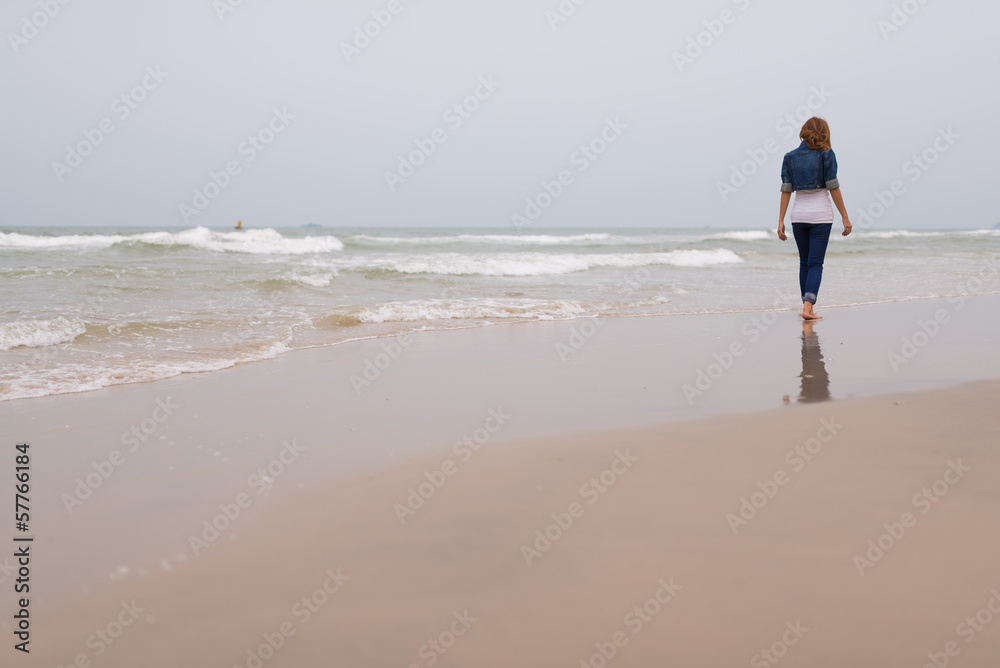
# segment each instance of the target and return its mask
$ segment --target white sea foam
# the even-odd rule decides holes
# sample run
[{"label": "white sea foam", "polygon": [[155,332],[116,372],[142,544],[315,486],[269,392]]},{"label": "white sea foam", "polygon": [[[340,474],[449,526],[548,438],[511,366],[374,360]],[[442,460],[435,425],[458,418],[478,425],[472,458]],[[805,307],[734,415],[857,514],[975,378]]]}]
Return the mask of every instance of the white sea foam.
[{"label": "white sea foam", "polygon": [[749,241],[764,240],[772,238],[772,233],[758,230],[742,230],[740,231],[728,231],[712,235],[712,239],[728,239],[744,241]]},{"label": "white sea foam", "polygon": [[128,245],[147,244],[157,246],[177,246],[222,253],[293,255],[324,253],[343,250],[344,245],[337,237],[329,235],[298,237],[287,237],[272,228],[250,229],[240,231],[218,232],[202,226],[176,232],[160,231],[128,235],[112,234],[42,236],[13,232],[0,234],[0,248],[21,249],[73,249],[84,250],[103,249],[117,244]]},{"label": "white sea foam", "polygon": [[49,320],[23,320],[0,324],[0,350],[9,350],[18,346],[33,347],[39,347],[53,345],[60,343],[70,342],[85,332],[86,328],[82,322],[60,316]]},{"label": "white sea foam", "polygon": [[199,227],[179,232],[157,232],[135,235],[129,239],[133,241],[156,245],[178,245],[216,252],[227,252],[257,254],[311,254],[343,250],[344,244],[337,238],[329,235],[300,237],[286,237],[274,229],[268,228],[226,232],[216,232],[203,227]]},{"label": "white sea foam", "polygon": [[283,276],[286,280],[293,281],[307,286],[319,288],[328,287],[336,276],[336,272],[329,271],[325,272],[307,273],[300,271],[294,271],[290,272],[286,272]]},{"label": "white sea foam", "polygon": [[416,300],[387,302],[363,309],[355,315],[361,322],[369,323],[430,321],[464,319],[525,319],[548,320],[578,317],[587,311],[579,302],[556,300],[518,299],[473,299],[459,300],[422,299]]},{"label": "white sea foam", "polygon": [[18,375],[15,379],[0,383],[0,401],[7,400],[88,391],[119,384],[146,382],[173,377],[181,374],[214,371],[229,368],[238,364],[274,358],[291,349],[285,341],[273,343],[256,349],[245,349],[232,356],[205,360],[170,361],[134,360],[121,365],[63,364],[57,367],[39,368]]},{"label": "white sea foam", "polygon": [[123,235],[62,235],[52,236],[25,234],[14,232],[0,232],[0,248],[21,249],[54,249],[61,248],[100,249],[107,248],[127,238]]},{"label": "white sea foam", "polygon": [[872,231],[860,230],[859,238],[862,236],[872,238],[882,239],[897,238],[906,238],[937,237],[944,236],[948,233],[939,231],[925,231],[927,232],[904,230],[892,230]]},{"label": "white sea foam", "polygon": [[679,267],[705,267],[744,262],[737,254],[727,249],[719,248],[710,250],[677,250],[666,252],[642,253],[570,254],[553,254],[533,252],[509,253],[444,253],[413,255],[406,254],[373,258],[357,258],[336,263],[341,267],[356,270],[369,270],[378,269],[407,274],[469,275],[494,276],[533,276],[560,275],[606,267],[628,268],[655,265],[671,265]]},{"label": "white sea foam", "polygon": [[978,236],[995,236],[1000,237],[1000,228],[996,229],[980,229],[959,231],[955,234],[963,235]]},{"label": "white sea foam", "polygon": [[872,231],[860,230],[860,236],[875,238],[916,238],[954,236],[1000,236],[1000,230],[996,229],[973,229],[975,230],[929,231],[901,230],[884,230]]},{"label": "white sea foam", "polygon": [[649,264],[665,264],[686,267],[704,267],[727,264],[736,264],[744,262],[741,257],[732,251],[722,248],[708,250],[679,250],[662,253],[649,254],[661,258],[663,262],[655,261],[649,262]]},{"label": "white sea foam", "polygon": [[631,239],[604,233],[587,233],[574,235],[537,235],[469,234],[403,237],[387,237],[364,235],[356,235],[344,239],[349,244],[380,246],[411,245],[484,244],[533,245],[550,246],[604,244],[611,242],[631,243]]}]

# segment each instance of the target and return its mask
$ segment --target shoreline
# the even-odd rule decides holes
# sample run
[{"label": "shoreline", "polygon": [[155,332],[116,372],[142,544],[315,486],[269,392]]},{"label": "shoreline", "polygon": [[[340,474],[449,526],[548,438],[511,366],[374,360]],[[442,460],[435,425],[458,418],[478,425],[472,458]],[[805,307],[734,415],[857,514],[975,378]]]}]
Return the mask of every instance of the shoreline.
[{"label": "shoreline", "polygon": [[[286,355],[318,350],[333,349],[342,346],[374,341],[382,341],[451,332],[470,331],[488,328],[522,326],[545,323],[576,323],[599,320],[724,316],[781,313],[799,313],[796,308],[753,308],[702,312],[688,312],[653,314],[635,314],[623,313],[537,319],[486,322],[435,328],[409,330],[401,332],[369,335],[327,343],[315,344],[274,352],[271,356],[243,361],[229,361],[227,365],[212,369],[178,372],[173,375],[147,380],[121,382],[94,388],[71,390],[43,395],[0,399],[0,405],[11,402],[36,400],[60,396],[97,392],[122,386],[141,385],[227,371],[244,366],[270,362]],[[903,299],[827,305],[821,307],[822,311],[905,304],[916,302],[938,302],[958,299],[965,300],[988,298],[1000,296],[1000,292],[987,292],[973,295],[959,294],[928,297],[914,297]]]},{"label": "shoreline", "polygon": [[[272,357],[202,372],[186,372],[165,378],[113,385],[87,390],[0,401],[0,412],[19,414],[47,402],[74,404],[94,397],[115,398],[123,392],[160,395],[212,383],[214,377],[248,376],[252,379],[323,361],[334,363],[349,386],[352,375],[365,392],[393,368],[379,369],[379,379],[364,378],[365,363],[385,353],[388,342],[405,354],[411,348],[425,354],[443,355],[457,345],[466,349],[496,348],[509,342],[513,346],[531,345],[533,354],[540,351],[539,340],[550,345],[549,368],[561,371],[582,363],[597,365],[607,360],[588,361],[594,348],[608,348],[600,340],[608,323],[616,330],[610,337],[628,338],[625,343],[663,349],[691,334],[713,335],[723,343],[688,353],[701,354],[700,365],[688,365],[688,374],[679,373],[676,386],[690,385],[696,376],[689,371],[711,366],[716,353],[725,354],[732,343],[749,334],[754,343],[781,335],[762,355],[773,355],[775,348],[787,345],[791,328],[792,338],[800,338],[798,310],[782,308],[675,314],[592,316],[573,318],[503,322],[366,337],[284,351]],[[823,307],[843,312],[848,318],[831,318],[812,323],[817,337],[831,350],[834,344],[844,345],[845,329],[862,324],[873,325],[874,308],[898,310],[890,318],[903,318],[903,326],[896,329],[903,337],[920,331],[919,322],[934,321],[934,314],[943,310],[949,319],[969,303],[977,313],[970,316],[963,312],[959,326],[944,322],[930,338],[931,348],[948,349],[948,341],[934,340],[938,330],[960,339],[973,330],[1000,334],[1000,322],[993,322],[991,305],[1000,306],[1000,293],[979,295],[941,297]],[[863,374],[852,373],[865,365],[842,372],[854,376],[840,393],[832,398],[949,386],[980,379],[1000,377],[1000,365],[965,351],[963,359],[947,361],[952,373],[943,372],[940,357],[929,365],[928,377],[917,379],[898,374],[909,370],[909,358],[865,387],[853,386]],[[701,402],[682,403],[679,407],[693,410],[691,414],[666,411],[656,419],[686,419],[703,414],[762,410],[777,403],[751,401],[743,407],[710,407],[707,413],[700,411]],[[901,346],[883,336],[870,346],[888,357]],[[656,334],[670,333],[671,341],[656,340]],[[758,325],[755,316],[770,315],[770,319]],[[828,354],[823,358],[827,365],[835,359]],[[584,329],[583,326],[600,321],[601,325]],[[564,366],[551,365],[554,358]],[[874,360],[870,354],[864,364]],[[362,397],[356,389],[354,398]]]}]

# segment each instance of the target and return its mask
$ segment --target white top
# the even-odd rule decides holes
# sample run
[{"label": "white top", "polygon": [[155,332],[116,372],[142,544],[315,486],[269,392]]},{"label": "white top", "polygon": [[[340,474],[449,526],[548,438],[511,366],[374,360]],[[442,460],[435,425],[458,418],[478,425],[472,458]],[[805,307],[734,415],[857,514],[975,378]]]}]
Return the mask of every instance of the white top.
[{"label": "white top", "polygon": [[818,223],[832,223],[834,219],[832,203],[828,189],[820,189],[795,191],[795,195],[791,210],[790,222]]}]

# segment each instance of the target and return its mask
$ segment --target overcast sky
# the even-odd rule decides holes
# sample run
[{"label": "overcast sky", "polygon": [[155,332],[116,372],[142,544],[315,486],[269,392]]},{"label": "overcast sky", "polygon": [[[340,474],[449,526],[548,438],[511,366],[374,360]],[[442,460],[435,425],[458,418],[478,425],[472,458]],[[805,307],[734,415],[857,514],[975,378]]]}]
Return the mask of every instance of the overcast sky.
[{"label": "overcast sky", "polygon": [[800,123],[812,112],[830,121],[842,189],[855,226],[865,208],[878,227],[989,227],[1000,221],[996,195],[1000,53],[1000,3],[965,0],[845,0],[837,3],[784,0],[718,0],[713,2],[536,0],[387,0],[323,2],[316,0],[186,0],[151,2],[116,0],[7,0],[0,11],[3,145],[0,163],[0,225],[230,226],[238,219],[251,226],[382,226],[559,227],[770,227],[777,221],[781,155],[797,146]]}]

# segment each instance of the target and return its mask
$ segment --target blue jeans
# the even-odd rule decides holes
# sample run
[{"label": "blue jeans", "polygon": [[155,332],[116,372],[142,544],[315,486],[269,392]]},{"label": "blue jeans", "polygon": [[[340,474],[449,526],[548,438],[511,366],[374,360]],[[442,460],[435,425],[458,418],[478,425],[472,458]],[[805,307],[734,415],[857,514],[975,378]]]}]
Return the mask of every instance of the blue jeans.
[{"label": "blue jeans", "polygon": [[818,293],[822,277],[824,259],[832,228],[832,223],[814,224],[810,223],[792,222],[792,228],[800,258],[799,283],[803,302],[816,303]]}]

